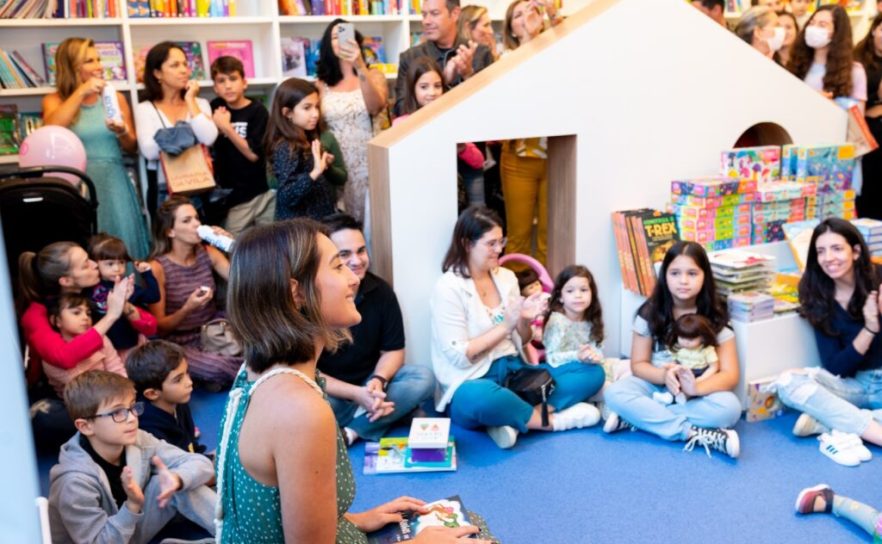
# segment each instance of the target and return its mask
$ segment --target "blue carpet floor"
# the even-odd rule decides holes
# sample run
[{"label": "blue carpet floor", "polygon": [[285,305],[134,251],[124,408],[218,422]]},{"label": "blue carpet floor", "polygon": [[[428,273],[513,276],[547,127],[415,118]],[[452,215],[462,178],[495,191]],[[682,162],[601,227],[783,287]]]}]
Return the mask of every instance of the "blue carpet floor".
[{"label": "blue carpet floor", "polygon": [[[830,516],[797,517],[792,511],[798,490],[821,482],[830,484],[837,491],[882,509],[882,448],[870,447],[877,459],[853,468],[839,466],[820,454],[814,438],[796,438],[789,433],[796,415],[790,414],[759,424],[741,421],[736,427],[741,437],[742,456],[734,461],[716,452],[710,460],[703,451],[682,452],[683,443],[668,443],[641,432],[623,432],[606,436],[599,427],[562,433],[531,433],[521,437],[513,450],[498,450],[486,434],[453,427],[457,445],[459,470],[451,473],[363,476],[363,444],[358,444],[350,450],[357,481],[357,497],[352,511],[363,510],[404,494],[432,501],[458,493],[467,507],[483,515],[493,533],[505,544],[635,543],[639,542],[718,543],[825,543],[868,542],[872,540],[856,527]],[[195,393],[191,407],[209,449],[216,447],[216,431],[226,394]],[[45,493],[50,459],[40,459],[41,481]],[[406,435],[407,429],[402,427],[390,435]]]}]

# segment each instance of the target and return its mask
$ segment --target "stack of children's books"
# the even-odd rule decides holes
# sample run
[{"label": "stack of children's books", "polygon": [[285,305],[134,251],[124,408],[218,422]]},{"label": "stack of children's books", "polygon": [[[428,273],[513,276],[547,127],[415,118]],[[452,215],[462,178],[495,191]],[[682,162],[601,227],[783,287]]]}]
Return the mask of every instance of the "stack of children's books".
[{"label": "stack of children's books", "polygon": [[870,218],[858,218],[851,221],[854,226],[859,230],[867,244],[869,250],[872,257],[877,257],[882,256],[882,221]]},{"label": "stack of children's books", "polygon": [[725,251],[713,252],[708,255],[718,291],[722,296],[727,297],[732,294],[750,291],[767,292],[775,276],[775,257],[742,250],[729,250]]},{"label": "stack of children's books", "polygon": [[409,437],[386,437],[377,442],[366,442],[365,449],[364,474],[381,474],[411,472],[455,471],[457,467],[456,451],[454,439],[450,435],[450,420],[446,418],[413,418]]},{"label": "stack of children's books", "polygon": [[775,310],[775,299],[770,294],[752,291],[740,293],[734,293],[730,295],[727,300],[730,317],[732,320],[744,322],[752,322],[770,318],[774,316]]}]

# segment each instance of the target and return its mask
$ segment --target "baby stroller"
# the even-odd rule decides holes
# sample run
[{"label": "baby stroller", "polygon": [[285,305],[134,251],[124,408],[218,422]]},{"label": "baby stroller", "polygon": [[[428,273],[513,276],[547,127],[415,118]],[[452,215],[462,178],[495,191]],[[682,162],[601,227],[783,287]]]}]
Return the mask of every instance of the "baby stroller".
[{"label": "baby stroller", "polygon": [[[12,286],[17,285],[19,255],[25,251],[38,251],[49,243],[60,241],[73,241],[85,247],[89,237],[97,232],[97,201],[94,182],[82,172],[71,168],[59,166],[47,166],[20,169],[0,174],[0,224],[2,228]],[[52,173],[62,173],[74,175],[80,180],[79,187],[64,179],[53,177]]]}]

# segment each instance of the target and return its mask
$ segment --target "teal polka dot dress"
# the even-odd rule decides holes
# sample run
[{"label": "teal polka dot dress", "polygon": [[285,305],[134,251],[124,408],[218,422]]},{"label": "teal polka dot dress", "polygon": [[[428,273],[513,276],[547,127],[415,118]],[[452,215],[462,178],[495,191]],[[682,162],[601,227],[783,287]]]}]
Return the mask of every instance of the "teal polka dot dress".
[{"label": "teal polka dot dress", "polygon": [[[218,459],[223,459],[223,477],[218,475],[223,513],[221,544],[284,544],[284,537],[278,487],[267,486],[253,479],[242,465],[238,452],[239,435],[253,389],[258,382],[248,382],[244,369],[238,375],[233,385],[233,391],[240,387],[242,395],[233,414],[228,439],[225,445],[222,435],[218,450]],[[337,434],[336,490],[337,494],[337,544],[367,544],[367,536],[344,517],[355,497],[355,481],[345,442],[338,427]],[[222,433],[225,427],[227,415],[226,410],[220,428]],[[317,376],[318,385],[324,390],[324,380]],[[224,448],[229,448],[224,460]]]}]

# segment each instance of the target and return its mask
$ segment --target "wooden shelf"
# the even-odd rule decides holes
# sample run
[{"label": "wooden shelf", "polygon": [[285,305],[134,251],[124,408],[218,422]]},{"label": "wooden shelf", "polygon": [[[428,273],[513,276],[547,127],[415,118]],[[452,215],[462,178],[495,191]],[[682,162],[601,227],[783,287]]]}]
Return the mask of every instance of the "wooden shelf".
[{"label": "wooden shelf", "polygon": [[0,155],[0,165],[17,164],[19,159],[17,154],[11,154],[7,155]]}]

